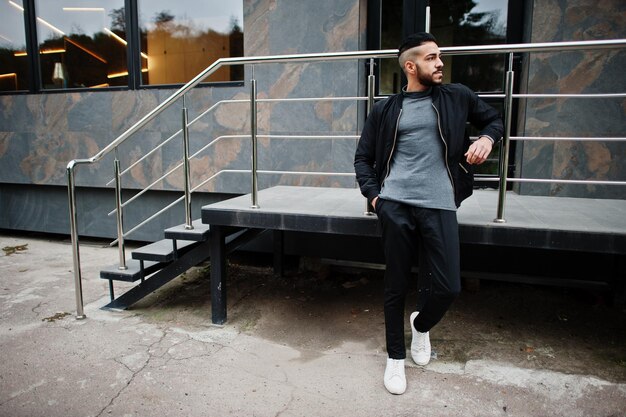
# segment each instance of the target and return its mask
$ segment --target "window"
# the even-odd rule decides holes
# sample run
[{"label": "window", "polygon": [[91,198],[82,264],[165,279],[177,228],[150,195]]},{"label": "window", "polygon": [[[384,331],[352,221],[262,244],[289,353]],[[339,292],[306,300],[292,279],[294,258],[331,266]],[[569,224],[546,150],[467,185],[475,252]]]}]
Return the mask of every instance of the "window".
[{"label": "window", "polygon": [[111,86],[123,86],[128,84],[127,76],[126,41],[124,0],[37,0],[35,3],[38,46],[40,57],[41,81],[43,89],[89,88],[99,88]]},{"label": "window", "polygon": [[[243,4],[239,1],[207,0],[181,0],[174,2],[167,0],[140,0],[138,6],[142,56],[142,85],[186,83],[208,66],[219,58],[243,56]],[[243,80],[243,68],[240,66],[222,67],[207,80],[212,82],[239,81]]]},{"label": "window", "polygon": [[[382,1],[381,45],[381,49],[396,49],[402,40],[403,0]],[[399,92],[402,78],[399,65],[397,59],[385,59],[380,62],[381,67],[380,76],[380,85],[379,89],[382,94],[390,94]]]},{"label": "window", "polygon": [[28,87],[28,77],[29,77],[24,24],[22,0],[0,1],[0,91],[11,91],[26,90]]},{"label": "window", "polygon": [[[506,44],[508,0],[482,0],[466,1],[442,0],[437,2],[430,2],[431,6],[430,10],[431,22],[430,32],[436,37],[440,46],[451,46],[497,44]],[[504,55],[493,55],[444,57],[444,70],[445,82],[458,82],[468,85],[475,91],[484,92],[502,91],[504,80]],[[385,49],[396,49],[403,38],[403,17],[408,11],[403,9],[406,3],[401,0],[382,1],[381,26],[381,47]],[[385,95],[400,92],[401,71],[396,60],[391,59],[381,62],[381,71],[380,92]],[[414,28],[404,28],[404,32],[423,30],[423,22],[413,22]],[[426,7],[426,2],[420,6]]]},{"label": "window", "polygon": [[[72,89],[119,87],[137,88],[141,86],[181,84],[187,82],[219,58],[243,56],[243,1],[205,0],[180,0],[173,2],[169,0],[0,0],[0,92],[28,91],[33,92]],[[241,82],[243,78],[243,66],[222,67],[204,82]]]},{"label": "window", "polygon": [[[475,0],[471,2],[461,2],[450,0],[438,2],[436,7],[431,7],[431,31],[441,45],[451,46],[472,45],[493,45],[506,43],[507,25],[507,13],[508,5],[506,0]],[[505,67],[505,57],[502,53],[493,55],[471,56],[465,55],[444,58],[444,65],[447,66],[450,77],[448,81],[464,83],[477,92],[492,92],[503,91]]]},{"label": "window", "polygon": [[[519,11],[522,3],[516,0],[478,0],[466,1],[442,0],[435,2],[423,0],[408,1],[404,0],[379,0],[377,4],[380,15],[373,13],[376,18],[380,18],[380,22],[369,24],[380,24],[379,43],[381,49],[396,49],[405,35],[425,29],[426,9],[430,4],[430,31],[436,38],[440,46],[457,46],[514,43],[520,41],[521,21],[514,22],[522,17],[520,13],[509,13],[509,9]],[[463,83],[475,91],[482,93],[493,93],[502,92],[504,87],[505,67],[506,57],[502,53],[470,56],[447,56],[443,57],[444,67],[444,83]],[[386,59],[380,61],[379,94],[386,95],[400,92],[403,81],[403,75],[396,59]],[[496,147],[487,162],[476,167],[476,173],[491,176],[498,172],[499,166],[498,159],[500,148]],[[489,103],[502,112],[503,104],[501,100],[487,98]],[[470,127],[469,134],[475,136],[478,132]],[[509,14],[515,16],[510,23],[507,19]],[[372,45],[376,50],[379,45]],[[516,149],[512,146],[513,155]]]}]

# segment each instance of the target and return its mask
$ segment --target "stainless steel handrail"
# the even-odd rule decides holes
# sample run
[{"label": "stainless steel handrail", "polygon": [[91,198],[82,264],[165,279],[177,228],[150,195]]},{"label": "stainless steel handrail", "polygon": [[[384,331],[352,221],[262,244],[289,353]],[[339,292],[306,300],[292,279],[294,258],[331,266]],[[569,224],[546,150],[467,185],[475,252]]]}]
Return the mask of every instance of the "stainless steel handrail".
[{"label": "stainless steel handrail", "polygon": [[537,94],[535,93],[531,94],[517,93],[512,95],[513,98],[626,98],[626,93],[551,93]]},{"label": "stainless steel handrail", "polygon": [[575,180],[557,179],[523,178],[509,178],[508,181],[511,182],[516,182],[523,183],[521,182],[534,183],[550,183],[573,184],[581,184],[604,185],[626,185],[626,181],[616,181],[594,180]]},{"label": "stainless steel handrail", "polygon": [[[257,103],[290,102],[333,101],[365,101],[369,98],[356,96],[354,97],[343,96],[339,97],[317,97],[295,98],[271,99],[257,99]],[[122,176],[127,173],[150,156],[183,132],[182,128],[165,140],[157,145],[148,152],[146,154],[130,165],[119,174]],[[249,100],[240,99],[236,100],[223,100],[219,101],[196,117],[188,123],[188,127],[192,126],[197,122],[219,106],[223,104],[248,104]],[[112,179],[105,185],[110,185],[115,181]],[[380,99],[384,97],[376,97]]]},{"label": "stainless steel handrail", "polygon": [[[351,139],[358,139],[359,135],[271,135],[257,135],[258,138],[267,139],[298,139],[311,140],[309,139],[322,140]],[[182,167],[184,166],[182,162],[175,166],[134,195],[119,206],[123,208],[136,200],[159,183]],[[190,156],[189,159],[192,159],[196,157],[214,144],[223,139],[250,139],[252,135],[221,135],[216,138]],[[110,211],[107,215],[112,216],[117,212],[117,208]],[[111,245],[115,244],[118,240],[114,240]],[[192,189],[193,191],[197,190],[197,187]]]},{"label": "stainless steel handrail", "polygon": [[556,141],[554,142],[563,141],[589,141],[612,142],[617,142],[626,141],[626,137],[561,137],[539,136],[534,137],[518,136],[512,136],[509,140],[526,141]]},{"label": "stainless steel handrail", "polygon": [[[397,49],[388,50],[301,54],[248,57],[220,58],[156,107],[89,160],[95,163],[107,154],[159,114],[221,67],[227,65],[248,65],[266,63],[281,63],[352,60],[356,59],[387,58],[397,56]],[[548,52],[572,50],[587,50],[608,49],[626,46],[626,39],[611,40],[566,42],[537,43],[533,44],[512,44],[444,47],[440,48],[442,55],[493,54],[529,52]]]},{"label": "stainless steel handrail", "polygon": [[[549,179],[543,178],[508,178],[506,182],[515,183],[543,183],[566,184],[578,184],[601,185],[616,185],[621,186],[626,185],[626,181],[604,180],[573,180],[550,178]],[[478,176],[473,179],[477,182],[500,182],[500,178],[496,176]]]},{"label": "stainless steel handrail", "polygon": [[[130,165],[124,170],[119,175],[124,175],[148,157],[168,143],[183,132],[182,128],[173,134],[168,138],[156,146],[142,157]],[[187,124],[188,128],[192,126],[198,121],[218,106],[223,104],[236,103],[248,103],[250,100],[222,100],[218,102],[203,112]],[[112,184],[114,180],[110,180],[107,184],[108,185]]]},{"label": "stainless steel handrail", "polygon": [[[391,58],[397,56],[397,49],[389,50],[341,52],[253,57],[223,58],[217,60],[134,124],[108,145],[93,156],[86,159],[75,159],[69,162],[66,169],[70,218],[70,233],[72,242],[77,306],[77,318],[84,318],[81,279],[79,245],[77,226],[77,216],[75,198],[75,170],[78,165],[95,163],[114,150],[126,140],[209,76],[223,66],[232,65],[249,65],[271,63],[284,63],[330,61],[340,61],[364,59]],[[524,52],[561,52],[569,50],[593,50],[617,48],[622,48],[626,46],[626,39],[614,40],[563,42],[524,44],[487,45],[452,47],[441,47],[442,55],[510,54]],[[548,95],[515,95],[508,90],[507,101],[512,97],[519,98],[545,97]],[[250,101],[254,105],[262,101],[254,98]],[[566,95],[559,95],[565,97],[578,97],[579,95]],[[270,102],[280,99],[262,99]],[[505,154],[508,155],[508,149],[504,148]],[[171,139],[184,130],[174,134]],[[183,163],[188,164],[188,157]],[[614,95],[619,98],[625,95]],[[506,178],[504,178],[504,186],[506,186]],[[189,126],[185,121],[185,128]]]},{"label": "stainless steel handrail", "polygon": [[[626,93],[602,94],[595,94],[512,94],[512,98],[621,98],[626,97]],[[370,97],[315,97],[271,99],[257,99],[257,103],[292,102],[344,101],[368,101]],[[626,141],[626,138],[616,137],[526,137],[514,136],[509,140],[523,140],[527,141],[534,140],[557,141]],[[121,205],[122,208],[130,204],[181,167],[184,167],[182,162],[144,188]],[[181,129],[155,147],[120,173],[121,177],[184,131]],[[215,104],[188,123],[189,127],[205,116],[219,105],[233,103],[240,104],[249,103],[249,100],[222,100]],[[251,135],[221,135],[189,157],[192,159],[218,141],[225,138],[249,138]],[[301,135],[256,135],[260,138],[305,138]],[[506,94],[479,94],[480,97],[505,98]],[[306,136],[307,138],[322,139],[327,138],[326,136]],[[108,213],[109,217],[117,212],[117,208]],[[106,185],[111,185],[116,179],[112,179]],[[114,240],[111,244],[115,244],[118,240]],[[384,97],[374,97],[379,100]],[[337,136],[328,136],[332,138]]]},{"label": "stainless steel handrail", "polygon": [[[282,175],[300,175],[304,176],[308,175],[315,176],[323,176],[354,177],[356,176],[354,172],[346,172],[310,171],[290,171],[268,170],[257,170],[257,174]],[[181,196],[164,207],[129,230],[123,233],[123,237],[126,238],[136,231],[168,210],[184,200],[184,196]],[[195,187],[191,189],[191,192],[195,192],[208,182],[223,174],[230,173],[250,174],[253,171],[250,169],[225,169],[219,171],[199,184]],[[110,243],[110,247],[118,243],[118,238]]]},{"label": "stainless steel handrail", "polygon": [[504,134],[502,140],[499,169],[500,175],[500,184],[503,184],[498,189],[498,196],[497,215],[493,222],[500,223],[505,222],[504,215],[504,207],[506,196],[506,187],[508,172],[509,149],[512,115],[512,107],[513,99],[512,97],[514,85],[514,71],[513,67],[514,53],[508,53],[508,69],[506,73],[505,88],[504,117]]}]

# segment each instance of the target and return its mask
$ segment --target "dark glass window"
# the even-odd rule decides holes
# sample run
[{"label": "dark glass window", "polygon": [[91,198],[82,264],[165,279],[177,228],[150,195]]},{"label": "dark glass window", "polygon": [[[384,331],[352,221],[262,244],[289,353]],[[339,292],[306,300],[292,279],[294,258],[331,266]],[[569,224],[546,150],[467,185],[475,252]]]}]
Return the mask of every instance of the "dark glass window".
[{"label": "dark glass window", "polygon": [[47,89],[88,88],[97,88],[128,85],[128,81],[126,36],[124,0],[83,0],[79,2],[75,0],[36,0],[35,5],[37,20],[37,35],[39,46],[42,88]]},{"label": "dark glass window", "polygon": [[[450,46],[506,44],[508,2],[504,0],[476,0],[462,1],[444,0],[436,2],[436,6],[431,7],[431,32],[437,39],[440,45]],[[448,74],[447,82],[458,82],[468,85],[476,92],[490,92],[503,91],[505,66],[505,56],[501,54],[493,55],[470,55],[447,57],[443,61],[448,70],[443,71]]]},{"label": "dark glass window", "polygon": [[[381,26],[381,49],[396,49],[399,45],[403,37],[403,29],[402,25],[403,19],[403,0],[389,0],[382,1]],[[381,94],[391,94],[399,92],[402,80],[400,68],[397,59],[385,59],[380,62],[381,69],[380,72],[380,85],[379,89]]]},{"label": "dark glass window", "polygon": [[29,77],[24,25],[23,8],[22,0],[0,1],[0,91],[11,91],[26,90],[28,87],[28,77]]},{"label": "dark glass window", "polygon": [[[507,18],[509,5],[507,0],[443,0],[432,2],[416,0],[415,4],[401,0],[381,0],[381,49],[396,49],[401,41],[405,32],[411,30],[402,26],[408,24],[414,28],[423,28],[425,23],[407,19],[407,16],[425,16],[426,3],[430,3],[430,31],[436,38],[441,47],[454,46],[503,44],[507,42]],[[476,92],[494,93],[503,91],[504,83],[506,57],[502,54],[484,55],[444,56],[444,83],[463,83]],[[396,59],[381,60],[379,94],[385,95],[399,92],[403,81],[401,70]],[[500,147],[496,146],[487,162],[475,168],[478,174],[492,175],[498,172],[498,158]],[[500,99],[488,99],[487,101],[502,112],[503,107]],[[470,127],[469,134],[475,136],[478,132]],[[422,10],[414,10],[406,6],[411,6]]]},{"label": "dark glass window", "polygon": [[[508,0],[441,0],[436,2],[431,2],[431,23],[430,32],[437,38],[439,46],[454,46],[496,44],[506,44]],[[477,55],[444,57],[444,82],[460,82],[479,92],[490,92],[503,91],[505,58],[501,55]],[[403,0],[387,0],[382,2],[381,48],[386,49],[397,48],[402,39]],[[399,91],[401,82],[401,70],[395,58],[381,61],[380,94],[391,94]]]},{"label": "dark glass window", "polygon": [[[216,0],[131,0],[131,10],[125,10],[126,0],[0,0],[0,92],[54,90],[81,88],[102,88],[116,86],[165,85],[186,83],[219,58],[243,56],[243,2]],[[222,67],[204,82],[243,81],[243,66]],[[141,65],[131,65],[133,73],[129,77],[129,46],[140,50],[132,50],[132,57],[137,56]],[[138,12],[138,22],[134,17],[135,6]],[[31,27],[31,32],[26,32],[25,27]]]},{"label": "dark glass window", "polygon": [[[243,5],[241,1],[205,0],[181,0],[174,2],[163,0],[139,0],[138,6],[140,34],[141,38],[142,84],[149,85],[186,83],[219,58],[243,56]],[[243,77],[243,68],[239,66],[223,67],[205,81],[214,82],[241,81]]]}]

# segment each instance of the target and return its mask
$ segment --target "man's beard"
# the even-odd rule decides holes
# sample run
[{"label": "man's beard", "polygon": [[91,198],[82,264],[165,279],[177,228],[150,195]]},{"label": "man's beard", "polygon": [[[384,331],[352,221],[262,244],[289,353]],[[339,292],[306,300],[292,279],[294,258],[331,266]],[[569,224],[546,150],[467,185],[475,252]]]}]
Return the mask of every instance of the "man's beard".
[{"label": "man's beard", "polygon": [[429,76],[424,76],[423,74],[419,74],[418,77],[419,81],[422,85],[430,87],[435,86],[442,84],[443,80],[443,76],[441,80],[437,81],[434,80],[433,73]]}]

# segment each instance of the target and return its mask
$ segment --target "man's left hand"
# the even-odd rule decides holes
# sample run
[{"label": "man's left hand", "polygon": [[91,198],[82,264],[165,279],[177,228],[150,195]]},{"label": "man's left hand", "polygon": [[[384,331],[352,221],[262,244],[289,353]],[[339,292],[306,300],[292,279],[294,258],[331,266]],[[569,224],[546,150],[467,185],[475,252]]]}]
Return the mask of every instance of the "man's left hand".
[{"label": "man's left hand", "polygon": [[466,161],[470,164],[482,164],[486,160],[490,153],[492,149],[492,141],[488,137],[482,136],[470,145],[467,152],[464,154],[466,157]]}]

